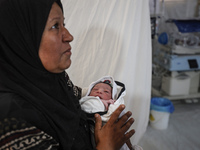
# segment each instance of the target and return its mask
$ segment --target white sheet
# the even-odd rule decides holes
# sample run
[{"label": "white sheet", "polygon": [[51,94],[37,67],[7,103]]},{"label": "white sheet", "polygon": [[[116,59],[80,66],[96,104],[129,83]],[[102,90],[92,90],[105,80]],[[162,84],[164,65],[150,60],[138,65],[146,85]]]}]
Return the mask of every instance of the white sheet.
[{"label": "white sheet", "polygon": [[137,144],[140,139],[146,130],[148,124],[150,100],[151,78],[151,38],[150,27],[149,4],[149,0],[62,0],[64,8],[65,20],[66,26],[70,32],[74,36],[74,40],[72,43],[72,65],[67,71],[70,77],[75,84],[81,87],[88,87],[91,82],[96,80],[103,76],[108,75],[113,76],[117,80],[123,82],[126,86],[126,93],[125,102],[128,110],[132,111],[135,122],[132,128],[136,130],[135,135],[131,138],[132,144]]}]

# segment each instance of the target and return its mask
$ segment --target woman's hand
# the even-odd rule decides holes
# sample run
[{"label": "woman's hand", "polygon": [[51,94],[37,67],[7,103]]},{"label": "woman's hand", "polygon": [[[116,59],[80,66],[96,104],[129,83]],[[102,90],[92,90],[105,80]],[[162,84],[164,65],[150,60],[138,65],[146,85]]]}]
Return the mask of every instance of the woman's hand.
[{"label": "woman's hand", "polygon": [[95,128],[95,132],[96,148],[99,150],[116,150],[121,148],[123,144],[129,140],[131,136],[135,133],[135,130],[133,129],[128,132],[127,132],[131,125],[133,124],[134,120],[133,118],[128,119],[133,114],[129,111],[126,113],[120,118],[118,118],[120,114],[125,108],[125,106],[124,105],[120,105],[113,113],[111,117],[107,123],[102,127],[102,123],[100,115],[96,114],[95,115],[96,121]]}]

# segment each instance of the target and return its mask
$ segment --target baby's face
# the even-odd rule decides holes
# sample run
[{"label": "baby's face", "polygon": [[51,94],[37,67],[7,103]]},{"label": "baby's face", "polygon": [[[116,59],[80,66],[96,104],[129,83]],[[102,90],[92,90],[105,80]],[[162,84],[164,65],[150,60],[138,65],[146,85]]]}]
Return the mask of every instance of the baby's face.
[{"label": "baby's face", "polygon": [[112,99],[112,90],[111,86],[107,85],[109,84],[103,83],[99,83],[95,85],[91,91],[89,95],[90,96],[95,96],[95,97],[97,96],[101,99],[108,100]]}]

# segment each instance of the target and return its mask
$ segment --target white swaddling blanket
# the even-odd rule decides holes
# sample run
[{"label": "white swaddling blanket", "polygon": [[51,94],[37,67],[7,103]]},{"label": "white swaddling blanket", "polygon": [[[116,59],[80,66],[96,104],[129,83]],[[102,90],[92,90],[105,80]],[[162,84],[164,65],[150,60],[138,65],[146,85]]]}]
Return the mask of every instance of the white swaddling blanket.
[{"label": "white swaddling blanket", "polygon": [[[101,116],[103,123],[106,123],[109,119],[112,114],[119,106],[119,105],[124,104],[124,97],[126,94],[126,92],[125,87],[115,84],[118,83],[114,81],[113,77],[107,76],[105,76],[96,81],[91,83],[87,89],[86,88],[82,90],[82,97],[80,101],[79,102],[81,106],[82,110],[83,110],[88,113],[104,112],[106,111],[105,107],[103,103],[99,97],[89,96],[88,96],[90,93],[94,85],[100,82],[107,80],[111,81],[112,87],[113,85],[112,92],[112,99],[116,100],[114,103],[109,105],[107,113]],[[133,149],[138,150],[143,150],[142,147],[141,147],[137,145],[133,145]],[[119,149],[122,150],[127,150],[129,149],[127,145],[125,144]],[[92,135],[92,140],[94,145],[95,145],[95,141],[93,136]],[[125,109],[120,115],[119,118],[125,113]],[[94,133],[94,127],[91,127],[91,132]]]},{"label": "white swaddling blanket", "polygon": [[[89,96],[90,92],[94,85],[100,82],[102,82],[106,80],[109,80],[111,83],[113,87],[112,90],[112,98],[117,101],[114,102],[114,104],[111,104],[109,105],[107,113],[101,116],[102,120],[102,121],[107,122],[109,119],[111,115],[119,106],[119,105],[124,104],[124,97],[126,93],[125,89],[121,94],[119,97],[119,94],[123,87],[120,86],[116,84],[113,78],[114,77],[107,76],[105,76],[101,78],[94,82],[93,82],[90,84],[86,94],[79,102],[81,106],[82,110],[83,110],[88,113],[104,112],[106,111],[105,107],[103,103],[100,99],[99,97]],[[120,118],[123,113],[124,115],[124,111],[123,111],[120,116]],[[85,93],[81,94],[84,95],[84,94]]]}]

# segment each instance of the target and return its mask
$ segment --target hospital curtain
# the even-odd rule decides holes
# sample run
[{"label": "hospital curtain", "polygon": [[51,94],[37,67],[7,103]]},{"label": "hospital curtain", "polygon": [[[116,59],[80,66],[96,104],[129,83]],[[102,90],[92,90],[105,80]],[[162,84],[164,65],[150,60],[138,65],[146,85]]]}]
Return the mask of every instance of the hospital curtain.
[{"label": "hospital curtain", "polygon": [[62,0],[64,11],[65,21],[66,27],[74,37],[74,41],[71,43],[72,49],[72,64],[70,68],[66,70],[74,84],[81,87],[87,87],[92,82],[106,75],[110,75],[116,80],[124,83],[126,87],[126,91],[125,102],[127,110],[132,111],[135,122],[133,126],[132,126],[136,131],[135,135],[131,138],[132,144],[137,144],[146,130],[148,124],[151,92],[151,57],[151,34],[150,25],[149,4],[149,0]]}]

